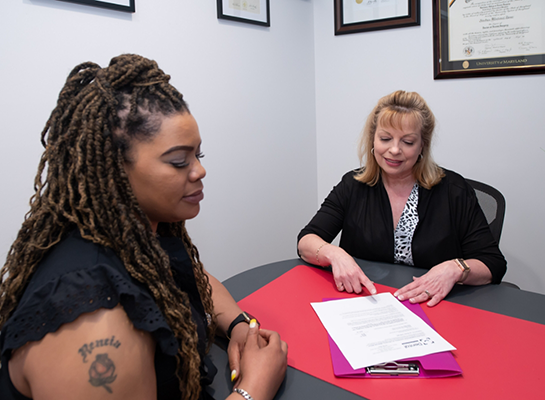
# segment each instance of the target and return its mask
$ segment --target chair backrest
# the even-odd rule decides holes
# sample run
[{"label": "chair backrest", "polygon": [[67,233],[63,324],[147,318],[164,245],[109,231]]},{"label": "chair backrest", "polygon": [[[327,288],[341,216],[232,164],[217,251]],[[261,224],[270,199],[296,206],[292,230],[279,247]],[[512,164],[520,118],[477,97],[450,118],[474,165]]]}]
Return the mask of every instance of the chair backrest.
[{"label": "chair backrest", "polygon": [[502,230],[505,212],[505,198],[498,190],[484,183],[468,179],[465,180],[472,186],[476,193],[479,204],[485,215],[493,236],[499,244]]}]

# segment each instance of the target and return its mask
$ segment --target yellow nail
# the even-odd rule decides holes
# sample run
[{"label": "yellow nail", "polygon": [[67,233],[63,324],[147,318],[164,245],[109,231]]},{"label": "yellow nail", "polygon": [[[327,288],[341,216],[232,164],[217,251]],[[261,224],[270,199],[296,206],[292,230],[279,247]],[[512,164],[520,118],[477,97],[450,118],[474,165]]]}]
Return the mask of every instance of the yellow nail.
[{"label": "yellow nail", "polygon": [[231,371],[231,382],[232,382],[236,379],[237,375],[237,371],[235,369]]},{"label": "yellow nail", "polygon": [[257,325],[257,320],[255,319],[251,319],[249,326],[251,328],[255,328]]}]

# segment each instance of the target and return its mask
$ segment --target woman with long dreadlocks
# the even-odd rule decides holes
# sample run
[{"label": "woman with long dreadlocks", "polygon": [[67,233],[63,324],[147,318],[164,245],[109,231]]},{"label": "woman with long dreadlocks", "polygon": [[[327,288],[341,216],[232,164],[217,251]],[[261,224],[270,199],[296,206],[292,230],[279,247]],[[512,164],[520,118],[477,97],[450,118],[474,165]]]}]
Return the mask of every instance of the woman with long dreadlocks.
[{"label": "woman with long dreadlocks", "polygon": [[0,295],[0,391],[2,399],[188,399],[211,398],[204,386],[211,382],[216,369],[205,355],[216,330],[230,338],[228,352],[235,392],[228,398],[265,400],[273,397],[285,375],[287,346],[274,331],[260,330],[254,318],[249,324],[238,323],[247,319],[223,285],[205,270],[184,226],[184,221],[198,215],[205,171],[201,164],[201,140],[198,127],[180,93],[168,83],[169,77],[152,61],[137,55],[123,55],[112,59],[107,69],[90,62],[77,65],[70,74],[42,134],[45,149],[39,165],[30,210],[10,250],[1,274]]}]

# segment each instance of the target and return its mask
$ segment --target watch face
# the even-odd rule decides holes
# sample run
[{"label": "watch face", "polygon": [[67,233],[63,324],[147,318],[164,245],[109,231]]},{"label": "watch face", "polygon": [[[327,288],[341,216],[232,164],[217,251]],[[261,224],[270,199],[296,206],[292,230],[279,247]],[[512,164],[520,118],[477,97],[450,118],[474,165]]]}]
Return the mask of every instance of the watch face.
[{"label": "watch face", "polygon": [[243,310],[242,315],[244,315],[244,319],[245,319],[247,323],[251,323],[249,322],[251,321],[253,317],[252,314],[250,314],[245,311],[244,312]]},{"label": "watch face", "polygon": [[250,314],[246,312],[244,312],[242,313],[244,317],[246,322],[249,324],[251,320],[252,319],[256,319],[257,322],[257,319],[253,316]]}]

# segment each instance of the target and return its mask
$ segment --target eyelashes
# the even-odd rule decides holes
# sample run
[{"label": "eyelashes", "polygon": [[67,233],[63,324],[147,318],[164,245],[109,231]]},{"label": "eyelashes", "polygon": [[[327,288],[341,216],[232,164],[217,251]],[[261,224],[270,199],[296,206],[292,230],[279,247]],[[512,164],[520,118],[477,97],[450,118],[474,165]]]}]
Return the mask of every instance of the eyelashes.
[{"label": "eyelashes", "polygon": [[[177,162],[170,162],[170,164],[176,168],[180,168],[179,169],[189,166],[189,163],[184,160],[185,161]],[[199,160],[200,160],[205,157],[205,154],[201,152],[200,152],[195,155],[195,157]]]},{"label": "eyelashes", "polygon": [[[402,141],[407,145],[411,146],[415,143],[414,142],[406,141]],[[387,142],[391,139],[389,138],[381,138],[379,139],[383,142]]]}]

